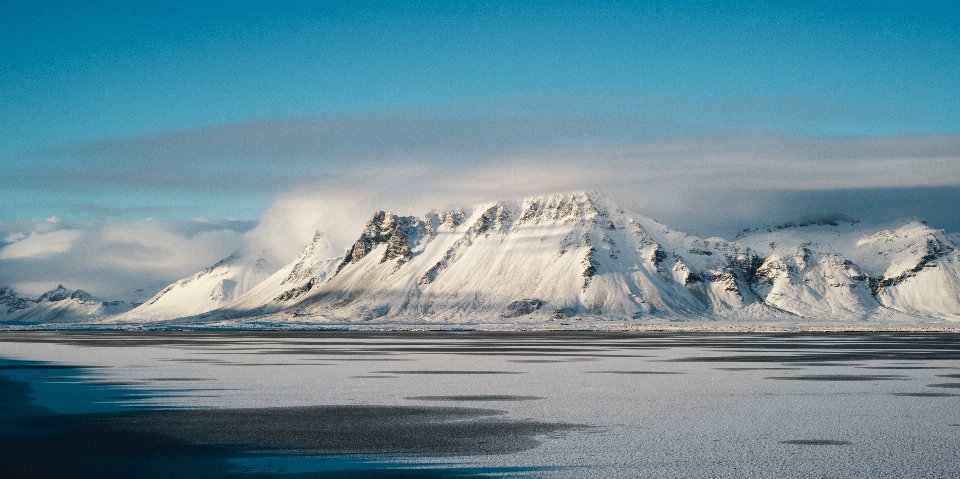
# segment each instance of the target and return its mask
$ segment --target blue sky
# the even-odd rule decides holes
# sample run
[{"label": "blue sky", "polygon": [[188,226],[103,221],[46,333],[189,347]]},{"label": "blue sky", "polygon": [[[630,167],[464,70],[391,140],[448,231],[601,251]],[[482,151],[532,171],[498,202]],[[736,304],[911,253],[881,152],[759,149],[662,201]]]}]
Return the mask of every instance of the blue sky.
[{"label": "blue sky", "polygon": [[[629,208],[698,234],[720,234],[804,215],[838,213],[878,221],[897,216],[921,216],[948,230],[960,231],[960,139],[960,5],[956,2],[730,2],[342,2],[0,1],[0,235],[0,247],[51,228],[51,215],[76,229],[100,228],[104,222],[133,225],[149,217],[173,223],[207,217],[211,229],[235,224],[240,235],[287,204],[305,208],[298,197],[329,205],[348,198],[362,217],[366,208],[395,208],[412,215],[431,205],[486,200],[564,189],[601,189]],[[313,228],[336,228],[320,215],[307,215],[289,243],[300,244]],[[194,255],[198,263],[222,251]],[[865,201],[873,192],[884,201]]]},{"label": "blue sky", "polygon": [[[809,118],[770,119],[769,127],[809,134],[880,134],[898,131],[954,132],[960,120],[960,96],[953,80],[960,74],[960,7],[954,2],[603,2],[541,2],[439,2],[252,2],[100,1],[40,2],[2,1],[0,20],[4,117],[2,134],[5,155],[57,144],[115,138],[258,119],[392,109],[470,106],[511,98],[558,98],[602,94],[712,101],[766,99],[810,103],[809,109],[834,109],[810,113]],[[574,113],[595,113],[589,104],[579,104]]]}]

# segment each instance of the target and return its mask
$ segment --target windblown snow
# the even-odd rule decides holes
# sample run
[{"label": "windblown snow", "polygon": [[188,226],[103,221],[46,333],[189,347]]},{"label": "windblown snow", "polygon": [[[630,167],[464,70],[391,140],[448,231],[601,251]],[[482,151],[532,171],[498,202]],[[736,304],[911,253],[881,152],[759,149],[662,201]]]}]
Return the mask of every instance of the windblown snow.
[{"label": "windblown snow", "polygon": [[[585,318],[597,320],[642,321],[649,319],[828,318],[844,321],[905,318],[914,321],[960,321],[960,236],[934,229],[922,221],[910,219],[876,227],[840,220],[778,226],[741,233],[735,241],[691,236],[622,209],[598,192],[577,192],[486,204],[467,210],[434,210],[422,216],[401,216],[384,210],[374,213],[354,244],[344,252],[337,252],[323,234],[318,232],[295,260],[278,270],[264,255],[234,255],[168,287],[133,310],[112,317],[97,316],[101,322],[134,323],[174,320],[203,322],[236,321],[343,323],[540,323]],[[0,307],[6,308],[4,319],[19,319],[22,298],[0,294]]]}]

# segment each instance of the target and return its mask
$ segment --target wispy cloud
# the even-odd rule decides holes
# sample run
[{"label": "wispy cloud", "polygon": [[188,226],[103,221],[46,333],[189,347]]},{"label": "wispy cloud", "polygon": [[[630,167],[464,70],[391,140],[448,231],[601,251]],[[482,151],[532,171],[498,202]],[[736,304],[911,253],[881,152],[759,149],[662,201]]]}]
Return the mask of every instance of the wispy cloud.
[{"label": "wispy cloud", "polygon": [[[459,168],[509,159],[534,158],[543,160],[559,151],[605,162],[628,159],[630,152],[647,155],[642,159],[656,165],[674,160],[673,151],[715,157],[723,151],[768,155],[770,161],[800,159],[799,147],[840,159],[858,151],[887,154],[883,146],[936,148],[903,138],[818,139],[760,134],[740,134],[738,138],[719,138],[711,131],[795,131],[798,124],[809,124],[819,117],[843,117],[843,102],[828,101],[818,104],[792,98],[756,98],[714,102],[604,95],[578,97],[526,98],[425,110],[405,110],[265,120],[47,148],[19,158],[0,182],[6,186],[50,191],[132,189],[230,192],[239,189],[275,194],[289,190],[293,184],[352,169],[406,162],[431,164],[438,168]],[[957,139],[939,138],[944,148],[956,148]]]},{"label": "wispy cloud", "polygon": [[183,204],[169,205],[153,205],[121,206],[99,203],[87,203],[72,205],[65,209],[66,213],[103,218],[140,218],[173,213],[187,214],[199,212],[200,207],[196,205]]}]

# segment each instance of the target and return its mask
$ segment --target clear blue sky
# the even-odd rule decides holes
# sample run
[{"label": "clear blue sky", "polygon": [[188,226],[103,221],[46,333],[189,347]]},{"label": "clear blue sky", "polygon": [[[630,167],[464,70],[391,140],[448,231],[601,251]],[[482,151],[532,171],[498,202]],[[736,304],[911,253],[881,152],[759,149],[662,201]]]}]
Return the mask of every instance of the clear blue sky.
[{"label": "clear blue sky", "polygon": [[[6,172],[0,183],[0,220],[56,215],[86,219],[102,217],[257,217],[300,169],[321,173],[337,169],[337,165],[290,164],[281,153],[273,160],[251,161],[241,153],[211,161],[214,146],[193,155],[189,165],[172,161],[169,181],[137,184],[154,170],[132,167],[139,162],[163,163],[162,156],[146,158],[135,149],[114,154],[109,161],[87,150],[99,144],[269,120],[357,117],[395,112],[461,118],[634,118],[630,126],[614,125],[615,132],[586,133],[578,141],[633,141],[647,133],[666,134],[718,130],[768,131],[804,136],[872,136],[911,133],[960,134],[960,2],[713,1],[661,2],[458,2],[28,1],[0,0],[0,165]],[[215,184],[207,190],[179,181],[220,171],[225,175],[257,177],[289,167],[256,191],[238,192],[238,184]],[[484,161],[451,157],[446,162]]]}]

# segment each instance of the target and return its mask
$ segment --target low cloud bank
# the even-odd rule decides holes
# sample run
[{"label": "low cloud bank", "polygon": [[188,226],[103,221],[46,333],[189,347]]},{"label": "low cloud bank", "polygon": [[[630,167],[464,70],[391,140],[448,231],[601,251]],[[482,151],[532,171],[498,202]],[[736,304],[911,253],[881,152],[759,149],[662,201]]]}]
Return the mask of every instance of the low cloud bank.
[{"label": "low cloud bank", "polygon": [[60,284],[72,289],[83,289],[103,299],[143,300],[169,283],[194,272],[232,253],[244,244],[246,233],[255,225],[251,221],[149,221],[73,223],[52,218],[38,222],[23,221],[0,223],[0,237],[4,238],[0,248],[0,276],[4,285],[14,286],[18,292],[28,295],[37,295]]}]

